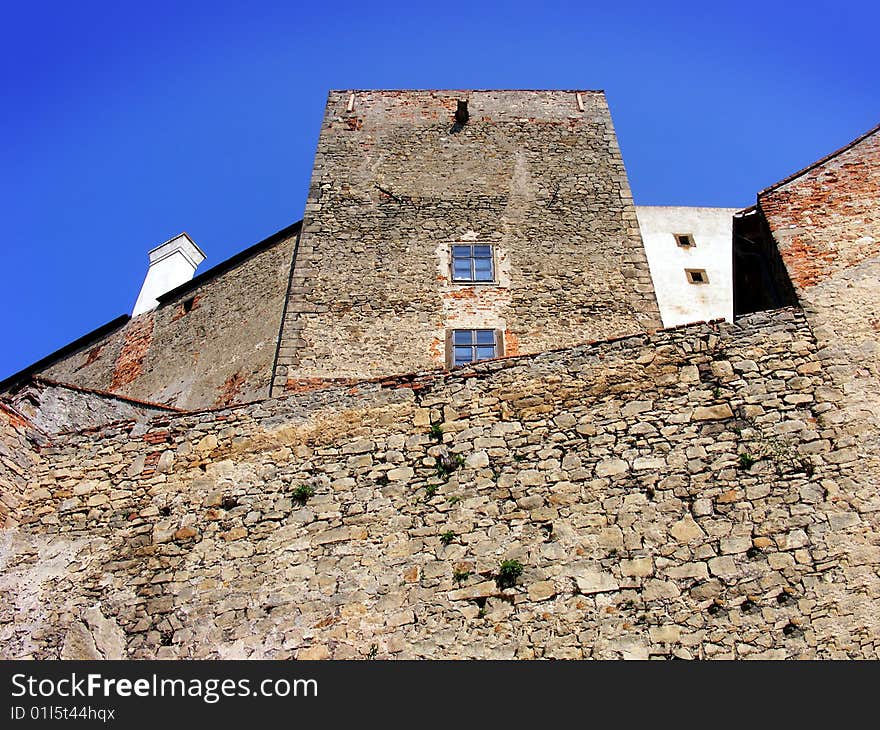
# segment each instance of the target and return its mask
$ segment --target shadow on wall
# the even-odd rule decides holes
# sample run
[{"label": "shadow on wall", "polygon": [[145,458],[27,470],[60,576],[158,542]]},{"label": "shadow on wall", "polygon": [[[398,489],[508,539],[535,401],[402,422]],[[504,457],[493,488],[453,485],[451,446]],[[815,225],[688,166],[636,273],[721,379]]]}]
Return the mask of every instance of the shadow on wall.
[{"label": "shadow on wall", "polygon": [[759,209],[752,208],[735,215],[733,223],[733,296],[734,316],[791,306],[800,306],[786,269],[764,218]]}]

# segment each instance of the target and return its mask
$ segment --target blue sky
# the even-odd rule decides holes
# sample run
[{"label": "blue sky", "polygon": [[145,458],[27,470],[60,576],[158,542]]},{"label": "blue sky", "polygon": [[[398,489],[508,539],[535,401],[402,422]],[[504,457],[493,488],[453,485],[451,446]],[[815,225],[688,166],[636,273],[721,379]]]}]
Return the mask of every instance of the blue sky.
[{"label": "blue sky", "polygon": [[185,229],[208,254],[204,270],[301,217],[326,93],[331,88],[577,88],[606,90],[636,204],[749,206],[757,191],[844,144],[880,122],[880,64],[875,47],[880,7],[876,2],[640,2],[374,3],[356,2],[271,3],[83,2],[6,4],[1,28],[0,211],[3,220],[0,379],[121,314],[130,312],[146,271],[147,250]]}]

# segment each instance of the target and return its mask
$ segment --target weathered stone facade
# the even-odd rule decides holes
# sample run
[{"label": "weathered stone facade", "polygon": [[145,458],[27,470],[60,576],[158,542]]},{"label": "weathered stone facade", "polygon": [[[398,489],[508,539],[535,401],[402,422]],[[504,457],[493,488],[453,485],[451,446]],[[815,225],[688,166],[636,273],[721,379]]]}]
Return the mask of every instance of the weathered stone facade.
[{"label": "weathered stone facade", "polygon": [[880,459],[880,302],[878,291],[878,273],[880,269],[880,127],[877,127],[837,152],[758,194],[758,210],[786,267],[800,304],[807,312],[822,353],[824,365],[844,393],[845,409],[859,425],[858,438],[868,440],[863,452]]},{"label": "weathered stone facade", "polygon": [[[773,280],[801,305],[657,332],[658,312],[620,155],[600,92],[331,92],[301,238],[297,224],[165,295],[156,310],[111,326],[36,370],[66,382],[37,379],[0,402],[0,646],[1,658],[375,657],[390,658],[880,658],[880,375],[877,370],[878,130],[760,194],[756,208],[738,215],[737,262],[776,258],[735,281]],[[503,334],[503,357],[445,372],[446,331],[489,327]],[[454,284],[449,277],[449,252],[454,244],[493,245],[494,280],[489,284]],[[467,97],[470,117],[451,125],[459,99]],[[184,413],[136,399],[155,400],[188,408]]]},{"label": "weathered stone facade", "polygon": [[268,395],[293,253],[300,229],[297,223],[222,264],[219,272],[208,272],[162,297],[158,308],[135,317],[120,328],[37,370],[36,374],[62,382],[187,409],[206,408],[251,401]]},{"label": "weathered stone facade", "polygon": [[29,380],[5,400],[32,424],[46,434],[53,435],[69,431],[77,431],[101,426],[118,421],[132,421],[143,423],[158,415],[180,410],[157,404],[133,400],[113,394],[76,387],[38,377]]},{"label": "weathered stone facade", "polygon": [[[332,91],[328,97],[286,315],[275,381],[277,389],[315,377],[367,377],[436,368],[446,363],[446,333],[454,328],[490,328],[502,332],[504,354],[530,353],[659,327],[660,321],[628,182],[605,99],[602,92],[542,91]],[[450,247],[459,242],[494,246],[496,277],[492,284],[457,285],[450,280]],[[469,121],[455,124],[457,101],[467,99]]]},{"label": "weathered stone facade", "polygon": [[40,461],[40,446],[47,441],[44,434],[37,429],[20,414],[0,401],[0,528],[13,528],[17,526],[17,515],[27,484]]},{"label": "weathered stone facade", "polygon": [[[0,642],[5,656],[294,657],[877,657],[880,650],[878,496],[868,474],[853,468],[861,456],[849,435],[840,432],[840,393],[822,369],[821,353],[799,309],[750,316],[735,324],[696,325],[553,352],[484,363],[463,370],[335,387],[228,409],[158,418],[148,429],[124,424],[69,437],[47,449],[33,467],[16,530],[3,533]],[[499,564],[511,558],[525,568],[512,587],[498,586]]]}]

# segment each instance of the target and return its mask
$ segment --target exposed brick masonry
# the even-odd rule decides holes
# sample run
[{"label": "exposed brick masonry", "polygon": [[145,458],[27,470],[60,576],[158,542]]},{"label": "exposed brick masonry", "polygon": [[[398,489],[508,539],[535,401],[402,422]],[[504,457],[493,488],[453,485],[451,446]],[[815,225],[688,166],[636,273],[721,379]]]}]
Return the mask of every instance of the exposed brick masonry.
[{"label": "exposed brick masonry", "polygon": [[850,415],[853,433],[870,461],[880,459],[880,337],[877,324],[880,320],[880,298],[878,294],[878,273],[880,269],[880,130],[879,126],[844,149],[805,171],[759,194],[759,205],[794,285],[800,303],[806,311],[822,353],[823,365],[843,393],[842,410]]},{"label": "exposed brick masonry", "polygon": [[[152,313],[148,313],[132,321],[125,329],[123,346],[113,368],[110,386],[111,391],[119,390],[141,376],[143,372],[143,362],[152,342],[154,324]],[[92,358],[93,363],[96,358]]]}]

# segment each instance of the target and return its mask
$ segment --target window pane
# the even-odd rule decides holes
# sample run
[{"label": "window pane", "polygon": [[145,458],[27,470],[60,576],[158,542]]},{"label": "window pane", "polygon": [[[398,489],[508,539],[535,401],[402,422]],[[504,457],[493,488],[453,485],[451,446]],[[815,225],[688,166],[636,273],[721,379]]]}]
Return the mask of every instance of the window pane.
[{"label": "window pane", "polygon": [[481,360],[486,359],[490,359],[495,357],[495,346],[484,347],[486,346],[480,346],[476,348],[477,359]]},{"label": "window pane", "polygon": [[474,259],[474,273],[475,271],[474,279],[477,281],[492,281],[492,259]]},{"label": "window pane", "polygon": [[495,345],[495,334],[493,330],[476,330],[476,343],[483,345]]},{"label": "window pane", "polygon": [[452,246],[453,258],[469,258],[471,246]]},{"label": "window pane", "polygon": [[473,343],[473,331],[469,330],[454,330],[453,343],[456,345],[469,345]]},{"label": "window pane", "polygon": [[473,256],[479,258],[491,258],[491,246],[473,246]]},{"label": "window pane", "polygon": [[465,259],[463,260],[455,260],[453,267],[453,278],[457,280],[471,280],[470,259]]},{"label": "window pane", "polygon": [[454,347],[454,365],[462,365],[472,361],[472,347]]}]

